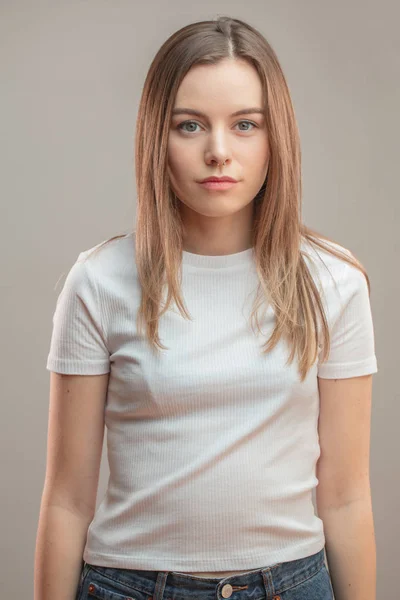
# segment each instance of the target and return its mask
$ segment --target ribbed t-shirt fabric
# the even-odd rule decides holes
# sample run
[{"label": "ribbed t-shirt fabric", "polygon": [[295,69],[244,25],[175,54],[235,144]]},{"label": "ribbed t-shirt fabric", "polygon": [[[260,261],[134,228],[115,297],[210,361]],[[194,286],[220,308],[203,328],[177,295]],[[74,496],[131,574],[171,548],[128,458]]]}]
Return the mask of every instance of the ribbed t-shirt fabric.
[{"label": "ribbed t-shirt fabric", "polygon": [[64,374],[92,375],[110,373],[105,409],[109,474],[108,487],[89,527],[83,557],[90,564],[119,568],[179,571],[212,571],[253,569],[309,556],[325,547],[323,523],[314,508],[313,497],[317,485],[316,464],[320,454],[318,431],[319,399],[317,378],[345,378],[377,372],[371,309],[366,279],[358,269],[320,249],[316,251],[303,242],[306,258],[322,296],[331,335],[330,359],[322,365],[318,358],[301,384],[296,360],[286,365],[290,350],[283,340],[267,355],[261,348],[272,332],[276,318],[270,306],[260,319],[262,335],[253,333],[249,318],[258,281],[252,249],[224,256],[205,256],[182,251],[182,294],[192,320],[183,319],[175,304],[159,319],[159,336],[166,349],[154,353],[145,337],[136,330],[136,315],[141,299],[135,259],[135,231],[106,245],[96,255],[90,256],[97,246],[81,252],[69,271],[56,303],[47,369]]}]

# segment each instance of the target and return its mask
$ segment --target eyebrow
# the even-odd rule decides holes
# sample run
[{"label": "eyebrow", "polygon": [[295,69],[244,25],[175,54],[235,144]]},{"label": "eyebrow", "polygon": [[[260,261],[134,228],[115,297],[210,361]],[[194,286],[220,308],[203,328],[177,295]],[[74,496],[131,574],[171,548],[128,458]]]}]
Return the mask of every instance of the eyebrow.
[{"label": "eyebrow", "polygon": [[[197,116],[207,118],[207,115],[197,110],[188,108],[176,108],[172,110],[172,116],[183,114],[188,114]],[[261,108],[255,107],[251,107],[249,108],[245,108],[237,111],[231,114],[230,117],[233,117],[238,115],[255,113],[264,114],[265,111]]]}]

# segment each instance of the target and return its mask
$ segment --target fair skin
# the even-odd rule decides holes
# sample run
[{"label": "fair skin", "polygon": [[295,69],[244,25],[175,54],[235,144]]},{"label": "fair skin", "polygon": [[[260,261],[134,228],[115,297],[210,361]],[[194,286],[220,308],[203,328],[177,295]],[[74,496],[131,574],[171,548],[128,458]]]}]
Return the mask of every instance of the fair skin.
[{"label": "fair skin", "polygon": [[[251,113],[231,116],[235,111],[256,107],[263,110],[263,93],[260,79],[255,68],[244,60],[226,59],[216,65],[197,65],[188,72],[179,87],[173,109],[188,108],[203,112],[205,116],[183,113],[172,117],[168,143],[168,169],[171,187],[180,201],[179,205],[185,230],[183,249],[193,253],[205,255],[224,255],[240,252],[252,247],[251,234],[254,206],[254,198],[262,186],[267,174],[270,156],[266,121],[263,114]],[[197,181],[213,175],[219,176],[228,175],[239,181],[229,190],[209,190],[200,185]]]}]

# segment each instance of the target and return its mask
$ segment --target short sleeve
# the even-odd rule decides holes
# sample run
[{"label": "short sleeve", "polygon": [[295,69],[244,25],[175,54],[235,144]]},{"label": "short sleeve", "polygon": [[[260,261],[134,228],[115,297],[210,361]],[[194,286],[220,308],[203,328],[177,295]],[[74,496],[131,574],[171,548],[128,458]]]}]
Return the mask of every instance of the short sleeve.
[{"label": "short sleeve", "polygon": [[318,362],[317,375],[322,378],[346,378],[370,374],[378,372],[375,350],[374,329],[370,302],[367,281],[363,273],[356,267],[346,263],[341,277],[338,283],[338,287],[341,301],[330,333],[331,337],[330,354],[324,363]]},{"label": "short sleeve", "polygon": [[53,327],[46,369],[64,374],[74,374],[89,375],[104,374],[110,371],[110,360],[105,338],[101,323],[101,313],[96,285],[87,261],[83,260],[85,252],[81,252],[76,261],[68,273],[63,287],[58,297],[53,318]]}]

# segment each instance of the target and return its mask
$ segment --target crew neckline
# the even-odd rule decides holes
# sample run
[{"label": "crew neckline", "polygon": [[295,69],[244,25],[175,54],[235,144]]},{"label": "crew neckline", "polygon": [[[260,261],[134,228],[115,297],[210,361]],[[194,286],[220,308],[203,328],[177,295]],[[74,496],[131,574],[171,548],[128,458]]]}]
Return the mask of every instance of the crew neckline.
[{"label": "crew neckline", "polygon": [[192,253],[184,250],[182,252],[182,264],[189,265],[200,268],[224,268],[239,265],[250,265],[253,261],[253,247],[251,247],[241,252],[225,255],[204,255]]}]

